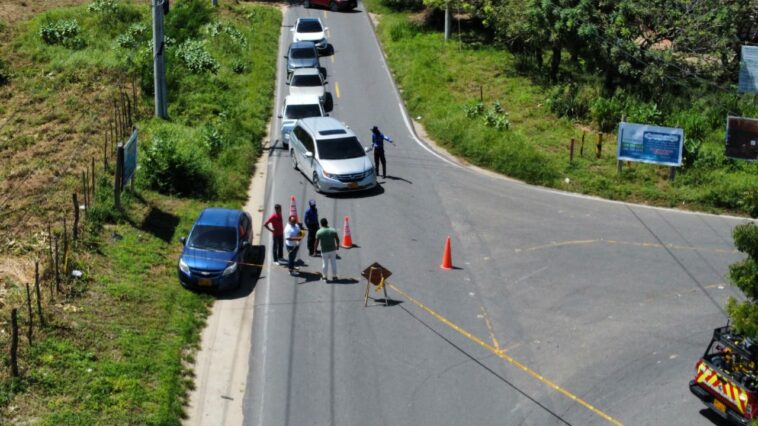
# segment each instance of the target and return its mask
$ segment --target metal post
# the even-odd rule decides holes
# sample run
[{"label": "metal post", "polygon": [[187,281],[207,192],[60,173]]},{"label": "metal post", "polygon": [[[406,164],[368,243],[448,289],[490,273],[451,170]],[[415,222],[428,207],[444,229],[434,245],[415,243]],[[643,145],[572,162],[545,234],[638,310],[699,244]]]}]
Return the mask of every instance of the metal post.
[{"label": "metal post", "polygon": [[155,116],[164,119],[168,118],[166,97],[167,93],[165,74],[165,68],[163,22],[163,2],[166,0],[152,0],[153,18],[153,43],[154,65],[154,82],[155,104]]},{"label": "metal post", "polygon": [[444,25],[444,41],[447,42],[450,37],[451,29],[451,17],[449,3],[448,1],[446,4],[445,10]]},{"label": "metal post", "polygon": [[117,150],[117,155],[114,188],[114,204],[117,209],[120,209],[121,205],[120,200],[120,195],[122,187],[122,182],[121,180],[123,172],[124,153],[124,149],[123,144],[119,143]]}]

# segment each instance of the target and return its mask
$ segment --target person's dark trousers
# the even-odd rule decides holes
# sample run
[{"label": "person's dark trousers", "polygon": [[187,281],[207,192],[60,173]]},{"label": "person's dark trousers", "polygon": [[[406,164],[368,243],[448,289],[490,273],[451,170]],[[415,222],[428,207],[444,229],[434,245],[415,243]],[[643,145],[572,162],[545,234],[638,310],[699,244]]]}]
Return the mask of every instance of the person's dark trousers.
[{"label": "person's dark trousers", "polygon": [[273,248],[272,253],[274,257],[274,263],[283,258],[283,249],[284,241],[283,234],[279,236],[273,236]]},{"label": "person's dark trousers", "polygon": [[297,245],[293,247],[287,246],[288,254],[288,270],[293,271],[295,267],[295,260],[297,256],[299,245]]},{"label": "person's dark trousers", "polygon": [[316,254],[315,251],[316,234],[318,230],[318,226],[313,226],[315,227],[308,227],[308,234],[307,243],[309,254],[312,256]]},{"label": "person's dark trousers", "polygon": [[386,177],[386,161],[383,148],[378,148],[374,150],[374,161],[377,177],[380,173],[380,162],[381,164],[381,168],[383,171],[382,177]]}]

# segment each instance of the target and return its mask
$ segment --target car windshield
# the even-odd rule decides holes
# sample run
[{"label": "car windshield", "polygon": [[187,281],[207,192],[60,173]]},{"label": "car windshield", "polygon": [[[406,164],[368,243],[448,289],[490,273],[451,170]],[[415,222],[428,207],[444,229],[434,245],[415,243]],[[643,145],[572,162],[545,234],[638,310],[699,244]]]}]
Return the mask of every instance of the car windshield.
[{"label": "car windshield", "polygon": [[312,33],[321,32],[322,28],[321,24],[317,21],[301,21],[297,28],[297,32],[302,33]]},{"label": "car windshield", "polygon": [[291,51],[290,57],[294,59],[307,59],[316,57],[315,49],[311,48],[296,48]]},{"label": "car windshield", "polygon": [[364,156],[365,152],[363,148],[355,136],[345,138],[322,140],[317,140],[317,147],[320,159],[325,160],[334,160],[356,158]]},{"label": "car windshield", "polygon": [[297,75],[293,77],[291,84],[292,86],[303,87],[315,87],[322,86],[321,78],[317,75]]},{"label": "car windshield", "polygon": [[196,225],[193,230],[189,238],[188,246],[192,248],[219,251],[234,251],[237,244],[237,234],[235,228],[201,225]]},{"label": "car windshield", "polygon": [[317,104],[310,104],[308,105],[288,105],[286,108],[286,118],[291,119],[298,119],[312,117],[321,117],[321,110]]}]

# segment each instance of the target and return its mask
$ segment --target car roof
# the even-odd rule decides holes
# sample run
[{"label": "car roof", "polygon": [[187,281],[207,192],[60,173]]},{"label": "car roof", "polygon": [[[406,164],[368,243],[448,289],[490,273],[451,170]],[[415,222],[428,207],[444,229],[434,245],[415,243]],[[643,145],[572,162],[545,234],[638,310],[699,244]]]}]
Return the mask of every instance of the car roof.
[{"label": "car roof", "polygon": [[288,95],[285,99],[285,105],[303,105],[320,104],[319,96],[315,95]]},{"label": "car roof", "polygon": [[355,135],[346,125],[331,117],[311,117],[298,120],[300,123],[311,131],[317,134],[318,139],[335,139],[347,137],[355,137]]},{"label": "car roof", "polygon": [[311,67],[309,68],[300,68],[293,71],[293,76],[296,75],[320,75],[320,71],[316,68],[315,67]]},{"label": "car roof", "polygon": [[300,42],[295,42],[290,44],[290,49],[301,48],[311,48],[315,49],[315,43],[312,41],[298,41]]},{"label": "car roof", "polygon": [[236,228],[243,212],[239,210],[222,208],[205,208],[200,214],[194,225],[204,225],[224,227],[231,227]]},{"label": "car roof", "polygon": [[321,22],[320,18],[314,17],[302,17],[297,19],[297,22],[306,22],[310,21],[317,22],[321,23]]}]

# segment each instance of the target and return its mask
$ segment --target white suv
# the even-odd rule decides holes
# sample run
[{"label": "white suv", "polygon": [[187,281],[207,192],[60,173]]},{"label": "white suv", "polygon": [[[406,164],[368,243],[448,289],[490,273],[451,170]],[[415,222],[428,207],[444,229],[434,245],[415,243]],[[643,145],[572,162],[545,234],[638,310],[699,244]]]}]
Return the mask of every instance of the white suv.
[{"label": "white suv", "polygon": [[293,168],[302,172],[312,183],[317,192],[339,192],[365,190],[374,188],[377,184],[373,165],[355,134],[343,124],[333,118],[325,117],[318,118],[307,118],[298,120],[290,135],[290,154]]},{"label": "white suv", "polygon": [[290,133],[294,127],[297,120],[310,117],[322,117],[326,116],[323,107],[322,102],[317,96],[311,95],[290,95],[285,98],[285,102],[282,107],[281,114],[277,117],[282,119],[281,126],[281,139],[283,144],[289,146]]}]

